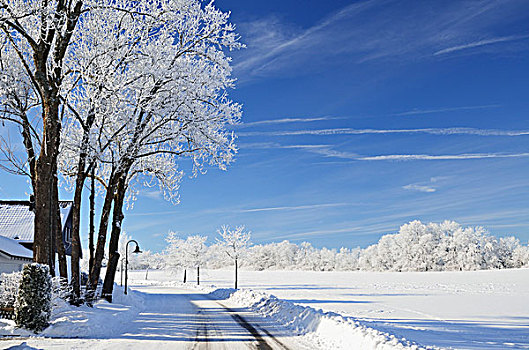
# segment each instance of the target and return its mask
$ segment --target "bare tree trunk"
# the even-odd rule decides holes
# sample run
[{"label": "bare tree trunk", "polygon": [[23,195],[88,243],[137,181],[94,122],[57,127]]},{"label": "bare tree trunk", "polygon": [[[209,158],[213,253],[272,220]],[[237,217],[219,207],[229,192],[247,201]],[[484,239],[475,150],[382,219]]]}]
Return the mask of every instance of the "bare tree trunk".
[{"label": "bare tree trunk", "polygon": [[197,285],[200,285],[200,268],[201,267],[197,266]]},{"label": "bare tree trunk", "polygon": [[95,164],[93,164],[91,171],[91,190],[89,199],[90,203],[90,211],[89,218],[90,222],[89,227],[89,271],[91,271],[93,267],[94,261],[94,244],[95,222]]},{"label": "bare tree trunk", "polygon": [[125,183],[127,178],[121,177],[116,190],[116,194],[114,201],[112,224],[111,234],[109,246],[109,260],[107,266],[102,292],[102,295],[107,301],[112,302],[112,295],[115,277],[120,255],[118,251],[119,239],[121,232],[121,225],[124,217],[123,212],[123,206],[126,189]]},{"label": "bare tree trunk", "polygon": [[94,291],[97,287],[100,275],[102,263],[104,256],[104,248],[105,248],[109,217],[114,196],[115,188],[115,184],[113,184],[113,176],[111,176],[106,193],[101,214],[97,243],[94,256],[94,262],[91,270],[90,271],[90,288]]},{"label": "bare tree trunk", "polygon": [[238,287],[238,262],[236,257],[235,259],[235,289],[239,288]]},{"label": "bare tree trunk", "polygon": [[57,255],[58,259],[59,269],[59,276],[67,282],[68,277],[68,273],[66,255],[63,238],[63,237],[60,206],[59,202],[58,193],[58,185],[56,181],[54,181],[53,192],[53,203],[55,206],[54,228],[55,234],[55,242]]},{"label": "bare tree trunk", "polygon": [[43,108],[44,138],[40,155],[36,163],[35,200],[34,237],[33,249],[35,262],[49,265],[50,272],[54,273],[54,252],[55,248],[53,244],[54,238],[54,228],[53,221],[56,214],[54,205],[53,186],[57,184],[57,162],[58,148],[60,141],[60,125],[58,117],[58,99],[55,97],[54,101],[43,101]]},{"label": "bare tree trunk", "polygon": [[78,303],[80,296],[80,269],[79,265],[80,253],[80,236],[79,232],[80,228],[80,215],[82,196],[84,178],[83,174],[83,169],[77,175],[75,191],[74,192],[74,198],[72,212],[72,237],[71,260],[71,284],[73,295],[72,301],[75,305]]},{"label": "bare tree trunk", "polygon": [[90,131],[95,120],[95,115],[92,110],[88,115],[86,122],[83,126],[83,137],[80,146],[80,150],[77,168],[76,183],[74,193],[74,199],[72,211],[72,240],[71,263],[71,285],[73,293],[73,297],[72,300],[73,304],[78,304],[80,296],[80,269],[79,262],[81,254],[80,229],[80,221],[82,198],[82,194],[86,178],[88,174],[86,169]]},{"label": "bare tree trunk", "polygon": [[184,283],[186,283],[186,269],[184,269],[183,282]]}]

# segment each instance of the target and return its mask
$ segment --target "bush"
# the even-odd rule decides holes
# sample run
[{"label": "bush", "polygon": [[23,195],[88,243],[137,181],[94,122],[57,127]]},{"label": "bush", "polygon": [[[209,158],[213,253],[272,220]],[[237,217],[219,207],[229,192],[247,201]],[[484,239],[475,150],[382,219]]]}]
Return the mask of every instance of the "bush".
[{"label": "bush", "polygon": [[5,308],[10,308],[14,307],[17,298],[20,281],[22,276],[21,272],[14,272],[8,274],[4,273],[0,275],[0,307]]},{"label": "bush", "polygon": [[32,330],[36,333],[41,331],[49,325],[49,320],[51,312],[52,282],[48,266],[35,263],[25,265],[22,274],[22,278],[20,284],[17,301],[15,307],[15,321],[17,326]]}]

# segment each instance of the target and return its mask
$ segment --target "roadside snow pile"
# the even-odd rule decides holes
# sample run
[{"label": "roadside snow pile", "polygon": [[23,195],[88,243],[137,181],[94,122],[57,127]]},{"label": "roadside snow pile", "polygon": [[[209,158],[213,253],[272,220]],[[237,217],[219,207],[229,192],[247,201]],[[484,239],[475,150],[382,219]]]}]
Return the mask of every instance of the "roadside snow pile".
[{"label": "roadside snow pile", "polygon": [[64,300],[53,309],[52,317],[50,321],[50,326],[41,333],[42,336],[49,337],[71,337],[73,336],[81,338],[105,338],[110,336],[114,336],[125,330],[127,326],[138,314],[143,308],[144,301],[141,293],[129,290],[128,295],[124,296],[122,287],[115,285],[113,295],[113,302],[109,303],[103,300],[99,300],[91,307],[84,305],[78,307],[72,306]]},{"label": "roadside snow pile", "polygon": [[405,349],[413,350],[428,349],[412,343],[403,338],[398,338],[393,335],[368,327],[351,317],[346,317],[336,313],[319,310],[309,307],[297,305],[291,302],[279,299],[272,295],[247,289],[240,290],[228,289],[218,289],[210,293],[215,299],[224,299],[241,306],[246,307],[263,316],[271,319],[285,327],[294,331],[299,334],[308,336],[325,348],[344,349],[362,349],[385,350]]},{"label": "roadside snow pile", "polygon": [[[50,322],[50,326],[37,336],[42,337],[71,338],[71,337],[86,338],[107,338],[125,331],[127,327],[144,307],[144,299],[141,293],[130,290],[127,296],[123,296],[123,289],[115,284],[113,296],[113,304],[103,300],[98,301],[91,307],[84,305],[77,307],[71,305],[62,299],[58,298],[54,300],[55,304],[52,311]],[[0,322],[0,336],[11,336],[15,335],[26,336],[36,336],[31,332],[16,327],[14,321],[1,319]]]}]

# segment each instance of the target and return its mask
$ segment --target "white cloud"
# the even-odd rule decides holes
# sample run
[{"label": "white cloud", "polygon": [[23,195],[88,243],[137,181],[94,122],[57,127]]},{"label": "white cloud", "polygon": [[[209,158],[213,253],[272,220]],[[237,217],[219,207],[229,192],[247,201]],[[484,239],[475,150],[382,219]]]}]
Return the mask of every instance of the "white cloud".
[{"label": "white cloud", "polygon": [[514,41],[521,40],[529,38],[529,35],[512,35],[510,36],[499,37],[493,38],[485,39],[468,43],[466,44],[454,46],[440,50],[434,53],[434,56],[446,54],[477,47],[499,43]]},{"label": "white cloud", "polygon": [[280,148],[280,144],[272,142],[256,142],[254,143],[240,143],[239,142],[238,147],[242,149],[261,149]]},{"label": "white cloud", "polygon": [[236,54],[234,68],[237,76],[244,80],[276,73],[296,74],[296,71],[311,72],[320,67],[326,66],[337,57],[352,64],[392,59],[400,63],[415,62],[419,59],[431,59],[433,51],[435,56],[444,55],[470,48],[509,42],[523,39],[526,35],[516,34],[500,37],[478,40],[475,37],[486,38],[494,27],[526,18],[523,0],[488,0],[478,1],[464,0],[449,2],[444,1],[434,2],[410,1],[406,7],[398,0],[387,0],[381,1],[369,0],[356,2],[328,15],[310,27],[300,28],[291,23],[286,23],[276,18],[263,18],[250,23],[241,23],[239,27],[248,49]]},{"label": "white cloud", "polygon": [[410,184],[402,187],[403,189],[422,192],[428,193],[432,193],[436,191],[436,188],[430,186],[414,184]]},{"label": "white cloud", "polygon": [[[341,151],[333,149],[331,145],[327,145],[317,144],[313,145],[309,144],[299,145],[282,145],[274,143],[255,143],[256,148],[298,149],[323,156],[328,157],[361,161],[403,161],[426,160],[460,160],[483,159],[506,158],[520,158],[529,157],[529,152],[521,153],[472,153],[440,155],[420,154],[397,154],[383,155],[363,156],[353,152]],[[444,177],[432,178],[432,182],[444,179]]]},{"label": "white cloud", "polygon": [[253,122],[238,124],[237,127],[241,128],[254,126],[259,125],[277,124],[292,123],[304,123],[318,121],[332,120],[339,119],[343,119],[338,117],[315,117],[311,118],[287,118],[268,120],[264,120]]},{"label": "white cloud", "polygon": [[241,137],[258,136],[289,136],[312,135],[352,135],[375,134],[415,134],[420,133],[438,135],[464,135],[487,136],[508,136],[512,137],[519,136],[525,136],[529,135],[529,130],[507,130],[487,129],[465,128],[453,127],[455,128],[432,128],[410,129],[364,129],[342,128],[303,130],[281,131],[270,131],[240,132],[236,134]]},{"label": "white cloud", "polygon": [[441,181],[446,180],[450,178],[450,176],[434,176],[436,177],[431,177],[430,180],[431,183],[436,183]]},{"label": "white cloud", "polygon": [[140,192],[140,194],[141,196],[149,198],[155,200],[162,199],[162,194],[159,189],[151,190],[145,189]]},{"label": "white cloud", "polygon": [[385,155],[371,156],[357,157],[353,159],[364,161],[398,161],[421,160],[457,160],[480,159],[503,158],[514,158],[529,157],[529,153],[517,153],[513,154],[497,153],[477,153],[473,154],[447,155],[438,155],[416,154],[405,154]]},{"label": "white cloud", "polygon": [[242,212],[247,213],[252,212],[261,212],[274,211],[297,210],[303,210],[314,209],[334,207],[344,206],[349,205],[346,203],[327,203],[323,204],[306,205],[294,206],[287,206],[269,207],[257,208],[243,209],[239,211]]},{"label": "white cloud", "polygon": [[488,105],[466,106],[453,107],[449,107],[433,109],[414,109],[410,111],[401,112],[392,114],[392,116],[406,116],[417,115],[428,114],[448,112],[468,110],[472,110],[487,109],[501,107],[497,104],[490,104]]}]

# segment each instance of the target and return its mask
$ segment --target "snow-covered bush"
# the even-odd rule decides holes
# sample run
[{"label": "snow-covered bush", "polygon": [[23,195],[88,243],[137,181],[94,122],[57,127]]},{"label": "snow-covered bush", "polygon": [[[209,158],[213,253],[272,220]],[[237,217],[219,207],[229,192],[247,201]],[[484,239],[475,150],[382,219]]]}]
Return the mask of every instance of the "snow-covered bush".
[{"label": "snow-covered bush", "polygon": [[19,287],[22,276],[22,272],[14,272],[8,274],[4,273],[0,275],[0,307],[14,307],[18,294]]},{"label": "snow-covered bush", "polygon": [[49,324],[49,320],[51,312],[52,282],[48,266],[35,263],[25,265],[22,274],[17,300],[15,304],[15,321],[18,327],[23,327],[27,329],[32,330],[37,333],[46,328]]},{"label": "snow-covered bush", "polygon": [[73,291],[71,285],[69,285],[68,280],[60,277],[53,277],[51,280],[51,302],[53,307],[63,304],[64,301],[70,300]]}]

